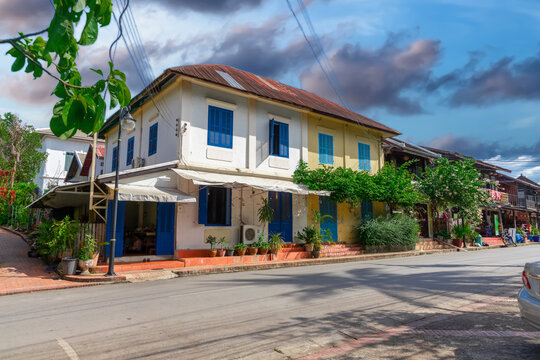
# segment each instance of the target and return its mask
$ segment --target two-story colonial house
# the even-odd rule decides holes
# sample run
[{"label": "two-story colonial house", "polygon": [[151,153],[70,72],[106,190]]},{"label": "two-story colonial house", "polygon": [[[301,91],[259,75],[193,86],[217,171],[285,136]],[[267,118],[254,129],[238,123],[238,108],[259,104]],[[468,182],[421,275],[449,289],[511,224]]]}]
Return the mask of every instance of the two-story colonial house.
[{"label": "two-story colonial house", "polygon": [[[121,141],[117,141],[118,112],[107,121],[99,134],[106,141],[105,172],[97,180],[113,189],[115,159],[119,159],[120,180],[116,256],[138,255],[149,256],[189,256],[190,249],[206,248],[204,241],[209,235],[224,237],[230,243],[250,240],[249,234],[258,229],[266,234],[281,233],[286,242],[293,242],[296,233],[309,223],[312,209],[331,215],[333,220],[323,224],[335,234],[334,241],[352,240],[352,226],[358,211],[345,205],[332,203],[325,193],[312,191],[292,181],[292,175],[301,159],[314,168],[322,165],[345,166],[375,172],[383,163],[382,139],[400,134],[392,129],[309,92],[224,65],[193,65],[169,69],[132,100],[131,112],[136,121],[136,128],[129,132],[123,131]],[[258,221],[257,211],[266,197],[274,211],[274,220],[263,228]],[[108,238],[112,232],[109,219]]]}]

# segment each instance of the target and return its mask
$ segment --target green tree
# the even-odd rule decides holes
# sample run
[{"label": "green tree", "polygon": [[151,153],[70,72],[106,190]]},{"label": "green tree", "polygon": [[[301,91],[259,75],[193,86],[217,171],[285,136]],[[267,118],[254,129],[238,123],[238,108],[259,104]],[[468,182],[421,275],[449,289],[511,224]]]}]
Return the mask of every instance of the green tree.
[{"label": "green tree", "polygon": [[[83,85],[83,81],[76,62],[80,47],[94,44],[97,39],[99,28],[109,25],[113,11],[112,0],[54,0],[55,12],[49,26],[45,29],[31,33],[21,33],[16,37],[0,40],[0,44],[5,43],[13,46],[8,52],[14,59],[11,71],[16,72],[23,69],[37,78],[41,77],[44,73],[58,80],[58,84],[51,92],[60,99],[54,106],[50,123],[50,127],[54,134],[63,139],[71,138],[78,129],[88,134],[98,132],[103,124],[107,105],[104,99],[107,90],[110,95],[109,105],[111,109],[117,106],[127,106],[132,98],[126,83],[126,75],[115,68],[109,51],[110,60],[107,74],[103,69],[90,69],[102,77],[92,85]],[[82,24],[84,18],[84,24],[78,40],[75,36],[77,25]],[[128,0],[118,20],[120,25],[129,4]],[[47,33],[46,39],[39,35]],[[119,41],[120,36],[113,42]]]},{"label": "green tree", "polygon": [[467,222],[478,223],[480,220],[481,209],[491,203],[489,193],[484,189],[488,180],[483,179],[475,167],[475,159],[468,159],[461,161],[451,161],[445,158],[440,158],[435,160],[434,166],[427,169],[424,175],[418,183],[420,191],[428,198],[435,212],[439,212],[447,208],[455,208],[462,219]]},{"label": "green tree", "polygon": [[0,114],[0,169],[7,170],[11,170],[10,177],[7,186],[9,189],[13,189],[16,182],[25,183],[31,183],[39,171],[42,164],[46,157],[46,154],[39,151],[41,147],[40,138],[39,134],[35,132],[32,126],[23,124],[19,118],[11,113],[7,113],[2,116]]},{"label": "green tree", "polygon": [[409,161],[397,169],[389,162],[374,175],[370,175],[367,171],[358,171],[348,168],[339,167],[335,168],[326,166],[313,170],[308,169],[307,164],[301,160],[293,176],[295,182],[307,185],[311,190],[330,191],[332,199],[338,202],[345,202],[352,206],[358,206],[361,201],[379,201],[388,203],[392,210],[398,207],[409,208],[422,199],[414,183],[414,176],[406,170],[410,163]]}]

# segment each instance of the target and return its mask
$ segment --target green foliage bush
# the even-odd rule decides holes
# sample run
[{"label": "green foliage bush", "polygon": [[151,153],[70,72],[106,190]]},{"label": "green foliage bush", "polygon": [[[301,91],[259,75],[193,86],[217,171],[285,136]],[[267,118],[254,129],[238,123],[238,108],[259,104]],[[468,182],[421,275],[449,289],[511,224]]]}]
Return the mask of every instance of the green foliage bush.
[{"label": "green foliage bush", "polygon": [[457,225],[452,228],[452,236],[457,239],[461,239],[465,238],[467,240],[471,241],[475,239],[476,238],[476,234],[472,227],[468,224],[465,224],[461,225]]},{"label": "green foliage bush", "polygon": [[33,234],[37,235],[36,246],[40,254],[49,256],[52,258],[56,258],[64,252],[64,251],[69,250],[71,257],[75,248],[74,240],[80,230],[80,224],[77,220],[72,220],[67,216],[61,220],[46,221],[41,223]]},{"label": "green foliage bush", "polygon": [[390,218],[384,218],[380,217],[372,220],[364,221],[356,227],[358,234],[358,241],[361,245],[370,246],[382,246],[386,247],[405,246],[414,246],[418,239],[419,226],[415,219],[405,215],[401,215]]}]

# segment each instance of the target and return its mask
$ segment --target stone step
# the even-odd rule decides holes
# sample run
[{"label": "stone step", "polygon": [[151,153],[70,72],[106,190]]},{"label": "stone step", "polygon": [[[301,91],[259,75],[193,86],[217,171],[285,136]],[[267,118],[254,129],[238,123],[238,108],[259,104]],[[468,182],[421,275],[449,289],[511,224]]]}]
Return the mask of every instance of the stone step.
[{"label": "stone step", "polygon": [[325,252],[321,252],[321,255],[325,257],[332,257],[347,256],[362,255],[363,253],[363,251],[345,251],[341,252],[335,252],[329,253]]}]

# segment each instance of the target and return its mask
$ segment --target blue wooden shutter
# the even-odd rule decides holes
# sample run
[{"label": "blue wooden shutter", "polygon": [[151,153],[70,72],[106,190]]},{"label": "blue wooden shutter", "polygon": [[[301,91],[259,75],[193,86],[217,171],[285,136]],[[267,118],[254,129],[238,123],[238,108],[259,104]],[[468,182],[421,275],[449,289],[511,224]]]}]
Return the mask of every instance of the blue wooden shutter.
[{"label": "blue wooden shutter", "polygon": [[325,139],[324,134],[319,133],[318,135],[319,145],[319,163],[326,163],[326,152]]},{"label": "blue wooden shutter", "polygon": [[322,230],[329,230],[331,234],[333,241],[338,241],[337,211],[337,203],[328,197],[323,197],[322,195],[319,199],[319,212],[323,215],[329,215],[331,218],[326,218],[322,220],[320,225]]},{"label": "blue wooden shutter", "polygon": [[271,119],[269,122],[269,153],[271,156],[274,152],[274,135],[275,137],[274,130],[274,123],[275,123],[274,119]]},{"label": "blue wooden shutter", "polygon": [[198,221],[199,224],[207,224],[207,215],[208,193],[208,187],[206,186],[200,186],[199,189],[199,196],[198,203],[199,209],[198,207],[199,212]]},{"label": "blue wooden shutter", "polygon": [[288,157],[289,155],[289,135],[288,124],[284,123],[279,123],[279,144],[280,148],[279,151],[279,155],[283,157]]},{"label": "blue wooden shutter", "polygon": [[150,156],[156,153],[157,151],[157,147],[158,127],[158,122],[150,127],[149,134],[149,145],[148,156]]},{"label": "blue wooden shutter", "polygon": [[369,171],[371,170],[370,151],[370,145],[362,143],[358,143],[359,170],[364,170]]},{"label": "blue wooden shutter", "polygon": [[156,254],[157,255],[174,255],[174,248],[175,210],[175,203],[158,203],[157,209]]},{"label": "blue wooden shutter", "polygon": [[361,203],[361,217],[362,221],[373,219],[373,202],[363,200]]},{"label": "blue wooden shutter", "polygon": [[[116,230],[115,237],[116,241],[115,248],[115,257],[123,257],[123,241],[124,231],[125,209],[125,201],[118,201],[117,213]],[[107,212],[106,237],[107,246],[106,244],[106,256],[109,257],[110,241],[112,237],[112,230],[113,208],[113,200],[108,201]]]},{"label": "blue wooden shutter", "polygon": [[112,172],[116,171],[116,165],[118,154],[118,146],[116,146],[113,148],[112,159],[112,165],[111,170]]},{"label": "blue wooden shutter", "polygon": [[327,156],[328,164],[332,164],[334,163],[333,150],[333,136],[327,135],[326,134],[327,140]]},{"label": "blue wooden shutter", "polygon": [[126,166],[128,166],[132,164],[133,157],[134,153],[134,137],[132,137],[128,140],[127,149]]},{"label": "blue wooden shutter", "polygon": [[210,145],[215,145],[216,143],[215,138],[216,130],[215,128],[216,124],[216,120],[215,118],[216,114],[216,110],[213,106],[209,106],[208,111],[208,127],[207,144]]},{"label": "blue wooden shutter", "polygon": [[226,202],[225,206],[226,212],[226,226],[231,226],[231,207],[232,189],[228,188],[226,192]]},{"label": "blue wooden shutter", "polygon": [[226,124],[226,139],[225,146],[229,148],[232,148],[233,136],[233,112],[229,110],[225,110],[224,112],[224,116]]}]

